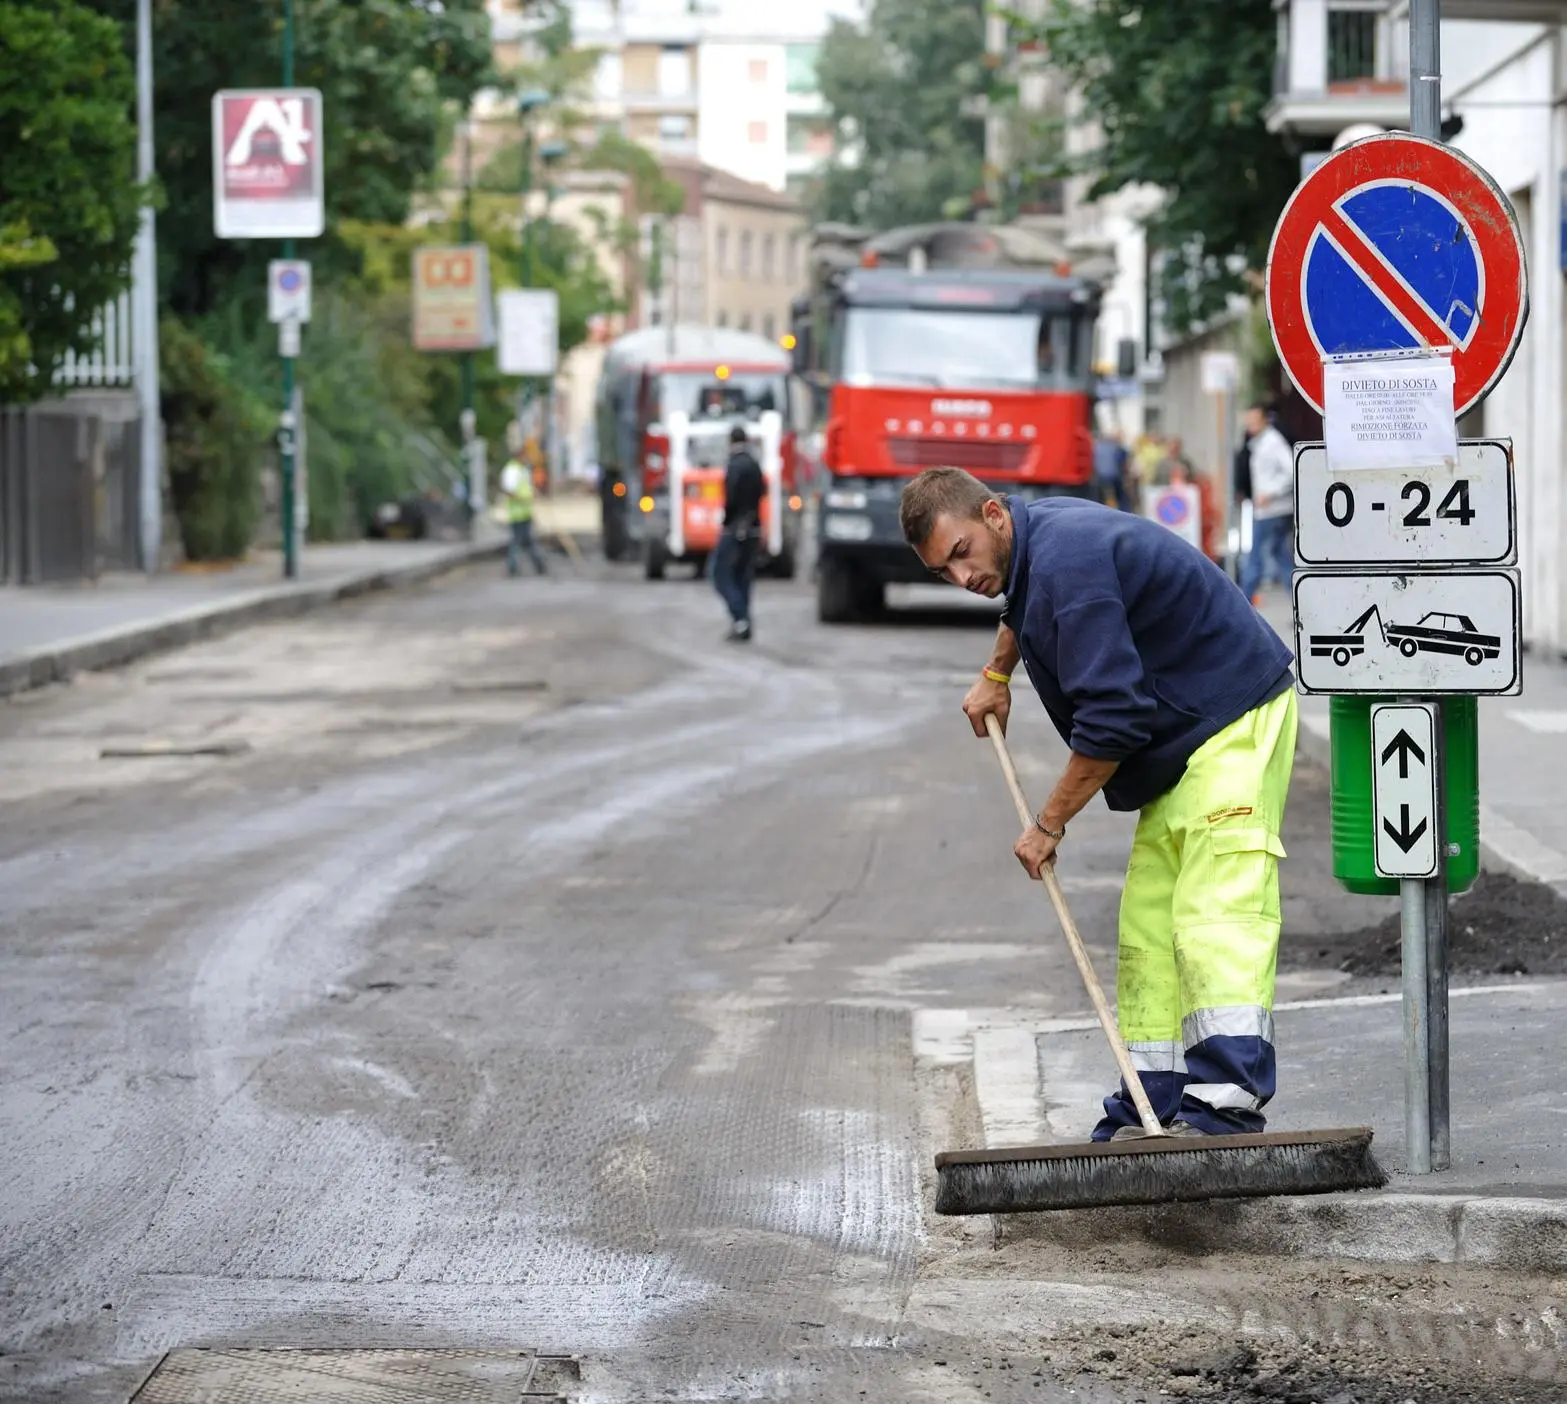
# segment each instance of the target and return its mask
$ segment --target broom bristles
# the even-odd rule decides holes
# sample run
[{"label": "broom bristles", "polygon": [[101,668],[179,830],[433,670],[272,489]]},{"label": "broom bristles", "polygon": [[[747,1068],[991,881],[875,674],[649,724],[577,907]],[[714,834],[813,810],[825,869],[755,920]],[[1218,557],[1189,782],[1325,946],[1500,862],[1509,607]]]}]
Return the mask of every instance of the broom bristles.
[{"label": "broom bristles", "polygon": [[1149,1138],[1139,1141],[944,1153],[937,1157],[938,1187],[935,1211],[944,1215],[988,1214],[1322,1193],[1383,1187],[1388,1178],[1370,1152],[1371,1128],[1350,1128],[1312,1133],[1275,1133],[1197,1138]]}]

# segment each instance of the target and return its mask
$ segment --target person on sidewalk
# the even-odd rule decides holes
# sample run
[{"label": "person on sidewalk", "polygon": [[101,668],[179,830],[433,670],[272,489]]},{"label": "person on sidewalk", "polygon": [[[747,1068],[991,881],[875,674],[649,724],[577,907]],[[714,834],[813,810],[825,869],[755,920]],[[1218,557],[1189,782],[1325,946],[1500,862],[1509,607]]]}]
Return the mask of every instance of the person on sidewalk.
[{"label": "person on sidewalk", "polygon": [[507,558],[507,575],[514,578],[520,574],[520,561],[522,554],[526,554],[538,575],[547,574],[546,564],[534,538],[533,519],[535,492],[534,477],[527,464],[518,456],[513,456],[504,465],[500,479],[500,490],[505,502],[505,514],[510,534]]},{"label": "person on sidewalk", "polygon": [[752,638],[750,599],[760,539],[760,513],[765,490],[764,474],[749,447],[749,437],[743,425],[735,425],[730,432],[730,451],[725,473],[723,527],[712,562],[714,586],[727,605],[731,618],[730,641],[747,642]]},{"label": "person on sidewalk", "polygon": [[1092,464],[1095,488],[1101,500],[1119,510],[1132,510],[1129,476],[1130,455],[1124,444],[1120,429],[1114,428],[1106,433],[1097,434],[1094,439]]},{"label": "person on sidewalk", "polygon": [[1247,410],[1244,420],[1250,464],[1250,481],[1253,510],[1252,540],[1243,571],[1242,590],[1254,605],[1260,605],[1264,570],[1270,560],[1275,566],[1280,584],[1288,592],[1293,572],[1294,465],[1292,449],[1280,431],[1269,420],[1266,406],[1258,402]]},{"label": "person on sidewalk", "polygon": [[[1060,781],[1013,851],[1032,879],[1055,860],[1071,820],[1101,791],[1112,810],[1139,811],[1120,908],[1118,992],[1119,1027],[1160,1122],[1180,1134],[1259,1132],[1275,1083],[1272,1007],[1280,918],[1277,862],[1298,726],[1290,652],[1215,563],[1153,521],[1068,498],[1003,500],[963,470],[944,468],[925,471],[904,490],[900,511],[904,535],[931,573],[986,598],[1005,597],[1005,609],[990,660],[962,703],[975,734],[984,738],[987,714],[1008,723],[1011,680],[1019,661],[1071,755]],[[1137,1113],[1124,1085],[1106,1099],[1094,1140],[1141,1135]]]}]

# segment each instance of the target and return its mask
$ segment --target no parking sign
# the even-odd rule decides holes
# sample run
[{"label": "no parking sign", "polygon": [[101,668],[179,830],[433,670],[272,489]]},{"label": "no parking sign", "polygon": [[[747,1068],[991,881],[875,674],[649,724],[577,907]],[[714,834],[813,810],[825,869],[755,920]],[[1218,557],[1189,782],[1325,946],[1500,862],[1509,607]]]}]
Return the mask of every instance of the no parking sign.
[{"label": "no parking sign", "polygon": [[1197,486],[1188,483],[1151,487],[1145,490],[1144,499],[1145,515],[1182,538],[1195,548],[1201,549],[1202,543],[1200,492]]},{"label": "no parking sign", "polygon": [[1492,388],[1511,362],[1527,317],[1526,269],[1520,232],[1510,202],[1485,172],[1450,147],[1403,133],[1384,133],[1355,142],[1330,156],[1299,186],[1281,214],[1270,249],[1265,285],[1268,313],[1281,361],[1304,397],[1321,412],[1324,356],[1428,348],[1450,352],[1455,375],[1454,410],[1460,417]]}]

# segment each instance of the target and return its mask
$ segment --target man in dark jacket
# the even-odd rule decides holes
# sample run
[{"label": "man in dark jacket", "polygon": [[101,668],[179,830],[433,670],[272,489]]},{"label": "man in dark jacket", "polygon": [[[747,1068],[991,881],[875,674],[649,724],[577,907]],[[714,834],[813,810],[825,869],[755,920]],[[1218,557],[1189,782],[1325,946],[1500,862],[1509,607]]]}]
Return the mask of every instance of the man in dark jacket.
[{"label": "man in dark jacket", "polygon": [[[1297,731],[1290,652],[1226,576],[1200,552],[1152,522],[1075,499],[1002,500],[960,469],[935,469],[920,475],[904,492],[901,509],[904,536],[934,575],[1006,604],[992,656],[962,705],[977,735],[984,736],[987,713],[1005,725],[1010,709],[1009,682],[1019,660],[1071,754],[1063,775],[1014,852],[1033,879],[1054,860],[1070,821],[1101,791],[1111,809],[1140,811],[1121,902],[1117,1011],[1122,1035],[1161,1123],[1181,1134],[1221,1134],[1262,1130],[1262,1108],[1275,1091],[1272,1009],[1280,914],[1276,863]],[[1124,1087],[1108,1098],[1094,1139],[1140,1134],[1135,1110]]]},{"label": "man in dark jacket", "polygon": [[750,597],[760,539],[760,513],[766,486],[761,468],[749,448],[749,438],[744,426],[737,425],[730,431],[730,452],[725,473],[724,522],[713,560],[713,583],[731,613],[730,641],[745,642],[751,639]]}]

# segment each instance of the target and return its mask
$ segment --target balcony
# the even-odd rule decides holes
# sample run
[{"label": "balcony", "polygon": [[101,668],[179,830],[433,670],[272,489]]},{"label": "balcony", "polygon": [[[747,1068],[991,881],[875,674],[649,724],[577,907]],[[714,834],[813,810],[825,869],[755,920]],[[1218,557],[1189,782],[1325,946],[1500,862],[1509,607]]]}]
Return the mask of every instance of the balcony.
[{"label": "balcony", "polygon": [[1269,131],[1288,131],[1302,136],[1332,138],[1351,124],[1368,123],[1386,127],[1405,125],[1408,119],[1407,30],[1400,7],[1374,0],[1280,0],[1279,10],[1279,41],[1272,100],[1265,114]]}]

